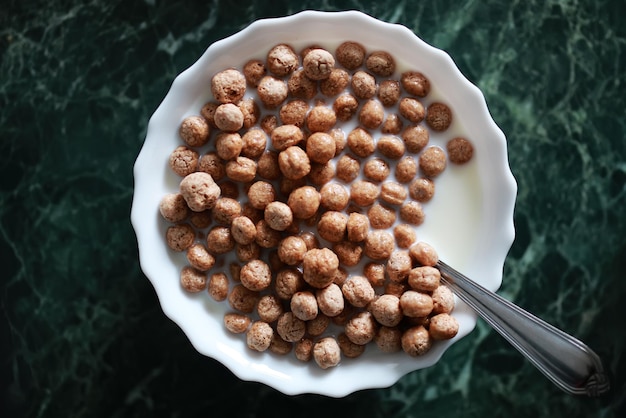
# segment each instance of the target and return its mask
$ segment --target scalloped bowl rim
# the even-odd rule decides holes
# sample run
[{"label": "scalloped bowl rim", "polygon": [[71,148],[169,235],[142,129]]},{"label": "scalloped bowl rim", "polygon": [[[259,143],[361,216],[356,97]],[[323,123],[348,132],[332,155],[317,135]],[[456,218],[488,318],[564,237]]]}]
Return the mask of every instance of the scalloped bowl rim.
[{"label": "scalloped bowl rim", "polygon": [[[448,54],[424,42],[406,27],[381,21],[357,11],[333,12],[304,11],[291,16],[258,20],[230,37],[214,42],[195,63],[176,78],[165,98],[150,119],[145,142],[134,165],[135,188],[131,212],[131,221],[137,237],[141,268],[154,287],[164,313],[179,326],[199,352],[220,362],[242,380],[262,382],[286,394],[313,393],[336,397],[344,396],[358,390],[390,386],[407,373],[435,364],[450,345],[469,333],[475,327],[476,315],[457,299],[457,309],[461,316],[461,329],[456,337],[439,345],[424,356],[416,359],[391,355],[375,355],[359,364],[360,358],[326,371],[266,353],[255,353],[245,347],[245,341],[224,331],[220,318],[208,324],[198,317],[201,311],[218,316],[222,314],[212,301],[200,300],[181,291],[177,278],[171,279],[173,265],[182,262],[181,255],[168,253],[163,237],[164,227],[158,216],[158,206],[163,190],[176,185],[165,174],[167,157],[174,147],[162,144],[177,138],[177,124],[207,98],[197,88],[199,79],[208,80],[217,69],[228,68],[231,52],[245,44],[267,42],[299,44],[320,42],[327,37],[329,43],[340,39],[360,41],[370,50],[377,47],[406,53],[402,57],[412,65],[414,60],[435,86],[439,86],[439,97],[448,101],[456,114],[463,118],[463,131],[481,133],[476,155],[488,163],[477,166],[481,185],[481,227],[496,231],[477,238],[468,261],[455,266],[490,290],[496,291],[501,284],[504,261],[514,238],[513,214],[517,185],[508,165],[506,138],[491,117],[483,93],[462,74]],[[488,256],[480,263],[472,262],[475,258]],[[319,33],[314,41],[308,31]],[[207,339],[207,333],[219,337]],[[383,43],[393,39],[392,46]],[[161,175],[165,176],[162,183],[158,181]],[[481,145],[486,140],[489,147]]]}]

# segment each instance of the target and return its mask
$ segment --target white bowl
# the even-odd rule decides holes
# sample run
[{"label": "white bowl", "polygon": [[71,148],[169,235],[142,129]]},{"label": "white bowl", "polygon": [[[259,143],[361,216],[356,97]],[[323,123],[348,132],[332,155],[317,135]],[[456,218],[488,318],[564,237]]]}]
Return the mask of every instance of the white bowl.
[{"label": "white bowl", "polygon": [[417,228],[418,238],[434,245],[443,260],[493,292],[501,285],[503,263],[514,238],[513,211],[516,194],[516,184],[508,165],[505,137],[490,116],[482,92],[464,77],[446,53],[425,43],[404,26],[385,23],[359,12],[322,12],[306,11],[289,17],[259,20],[232,36],[211,45],[196,63],[177,77],[167,95],[150,120],[145,143],[134,165],[135,187],[131,219],[137,236],[141,267],[155,288],[164,313],[180,326],[198,351],[221,362],[241,379],[262,382],[287,394],[315,393],[338,397],[363,389],[390,386],[406,373],[434,365],[451,344],[468,334],[475,327],[476,315],[458,299],[454,314],[461,326],[458,335],[452,340],[436,343],[426,355],[414,359],[402,353],[384,354],[371,345],[360,358],[342,361],[336,368],[321,370],[314,363],[302,364],[293,355],[281,356],[270,353],[257,353],[247,349],[243,336],[230,334],[223,326],[222,317],[229,308],[227,302],[215,302],[205,293],[189,295],[179,285],[179,271],[185,263],[184,254],[171,252],[163,241],[167,226],[157,211],[162,195],[177,191],[180,179],[169,170],[167,161],[172,150],[181,143],[178,134],[179,123],[187,116],[197,114],[204,103],[211,100],[210,79],[217,72],[232,66],[241,66],[249,58],[263,58],[272,45],[287,42],[297,50],[312,44],[322,45],[332,51],[341,41],[352,40],[361,43],[370,51],[382,49],[391,53],[398,62],[398,70],[415,69],[425,74],[431,81],[432,91],[424,100],[425,105],[439,99],[452,107],[455,118],[453,124],[445,134],[431,134],[431,143],[444,146],[447,139],[460,134],[472,140],[475,148],[474,158],[464,166],[449,166],[436,181],[437,191],[433,200],[425,205],[426,222]]}]

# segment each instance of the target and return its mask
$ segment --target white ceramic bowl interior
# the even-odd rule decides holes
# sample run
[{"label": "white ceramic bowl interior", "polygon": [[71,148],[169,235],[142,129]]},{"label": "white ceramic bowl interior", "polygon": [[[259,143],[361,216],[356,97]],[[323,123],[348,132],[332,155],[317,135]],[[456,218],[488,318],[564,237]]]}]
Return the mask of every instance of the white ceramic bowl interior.
[{"label": "white ceramic bowl interior", "polygon": [[503,264],[514,237],[513,211],[516,194],[516,183],[509,169],[505,137],[490,116],[483,94],[462,75],[448,54],[425,43],[404,26],[382,22],[359,12],[321,12],[308,11],[284,18],[259,20],[232,36],[212,44],[196,63],[177,77],[162,103],[150,119],[146,140],[134,166],[135,186],[131,219],[137,236],[141,267],[155,288],[164,313],[179,325],[198,351],[221,362],[241,379],[262,382],[287,394],[315,393],[338,397],[363,389],[390,386],[408,372],[434,365],[451,344],[468,334],[475,327],[476,315],[458,299],[454,314],[460,324],[459,334],[452,340],[436,343],[426,355],[413,359],[403,353],[384,354],[371,345],[359,359],[343,360],[336,368],[321,370],[314,363],[302,364],[293,355],[281,356],[269,353],[256,353],[247,348],[242,335],[234,335],[225,330],[222,320],[229,308],[227,302],[215,302],[205,293],[187,294],[179,284],[179,271],[186,263],[184,254],[169,251],[164,239],[167,223],[159,216],[158,207],[163,195],[177,191],[180,179],[168,169],[168,156],[181,142],[178,136],[179,123],[186,117],[197,114],[204,103],[211,100],[210,81],[214,74],[228,67],[240,67],[250,58],[264,59],[268,49],[279,43],[288,43],[297,50],[312,44],[318,44],[332,51],[343,41],[350,40],[363,44],[370,51],[382,49],[391,53],[398,62],[397,73],[410,69],[421,71],[431,80],[432,90],[422,103],[426,105],[435,100],[446,102],[454,112],[454,123],[445,134],[431,134],[431,143],[445,148],[446,140],[458,135],[468,137],[475,146],[474,158],[464,166],[450,165],[436,181],[437,191],[433,200],[425,205],[426,222],[417,229],[418,238],[434,245],[442,260],[494,292],[501,285]]}]

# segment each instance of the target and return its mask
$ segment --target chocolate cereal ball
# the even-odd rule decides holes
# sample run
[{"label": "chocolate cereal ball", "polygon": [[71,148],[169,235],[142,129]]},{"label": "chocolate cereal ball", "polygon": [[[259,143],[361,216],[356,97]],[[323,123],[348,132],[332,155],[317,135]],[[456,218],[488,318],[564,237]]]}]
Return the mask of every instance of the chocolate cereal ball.
[{"label": "chocolate cereal ball", "polygon": [[292,224],[293,220],[293,214],[290,207],[286,204],[279,201],[275,201],[268,204],[265,209],[264,214],[264,218],[268,225],[273,229],[279,231],[284,231]]},{"label": "chocolate cereal ball", "polygon": [[408,251],[402,250],[394,250],[388,260],[386,266],[386,272],[390,280],[394,282],[404,282],[410,274],[412,265],[412,260],[410,256]]},{"label": "chocolate cereal ball", "polygon": [[363,273],[370,283],[375,287],[379,287],[384,285],[386,280],[385,275],[385,265],[373,262],[369,262],[364,266]]},{"label": "chocolate cereal ball", "polygon": [[395,61],[392,55],[385,51],[373,51],[367,58],[365,64],[367,69],[373,73],[382,77],[388,77],[392,75],[395,71]]},{"label": "chocolate cereal ball", "polygon": [[186,266],[182,268],[180,275],[180,281],[181,285],[185,291],[192,293],[197,293],[204,290],[206,287],[207,282],[207,278],[205,273],[194,268],[190,266]]},{"label": "chocolate cereal ball", "polygon": [[250,327],[246,334],[246,343],[249,348],[256,351],[262,352],[268,349],[272,340],[273,334],[274,332],[271,326],[265,322],[261,321],[255,321]]},{"label": "chocolate cereal ball", "polygon": [[438,269],[428,266],[422,266],[411,269],[408,276],[408,285],[414,290],[425,292],[432,292],[440,285],[440,273]]},{"label": "chocolate cereal ball", "polygon": [[348,217],[341,212],[335,211],[328,211],[323,214],[318,223],[317,226],[318,233],[320,237],[330,242],[339,242],[343,240],[346,233],[346,228]]},{"label": "chocolate cereal ball", "polygon": [[418,170],[418,164],[413,156],[408,156],[408,155],[401,158],[396,165],[395,176],[396,180],[401,183],[407,183],[413,180]]},{"label": "chocolate cereal ball", "polygon": [[296,317],[293,312],[284,312],[279,318],[276,326],[278,334],[280,335],[283,340],[290,342],[295,342],[303,338],[306,330],[306,325],[304,321]]},{"label": "chocolate cereal ball", "polygon": [[315,163],[315,162],[311,164],[311,170],[307,177],[308,181],[313,184],[319,186],[324,185],[332,180],[335,176],[335,169],[333,161],[329,161],[325,163]]},{"label": "chocolate cereal ball", "polygon": [[288,204],[292,211],[295,219],[309,219],[315,215],[320,205],[320,200],[321,200],[319,192],[313,186],[302,186],[290,193],[288,200]]},{"label": "chocolate cereal ball", "polygon": [[367,211],[367,215],[369,219],[371,227],[375,229],[386,229],[392,227],[396,220],[396,215],[395,210],[387,206],[384,206],[378,203],[374,203]]},{"label": "chocolate cereal ball", "polygon": [[235,69],[227,69],[216,74],[211,81],[211,88],[214,98],[221,103],[236,103],[242,99],[246,90],[246,79],[242,73]]},{"label": "chocolate cereal ball", "polygon": [[399,134],[402,130],[403,126],[403,122],[398,114],[392,113],[387,116],[381,127],[381,132],[385,134],[391,134],[395,135]]},{"label": "chocolate cereal ball", "polygon": [[344,298],[340,287],[336,283],[332,283],[321,289],[316,290],[316,298],[319,309],[326,317],[334,317],[340,314],[344,308]]},{"label": "chocolate cereal ball", "polygon": [[365,158],[369,156],[374,153],[375,149],[375,144],[374,140],[372,136],[369,132],[364,129],[360,128],[356,128],[348,134],[347,140],[347,144],[351,151],[356,155],[361,158]]},{"label": "chocolate cereal ball", "polygon": [[229,312],[225,314],[223,319],[224,325],[227,330],[232,333],[239,334],[246,332],[251,322],[250,318],[248,316],[236,313]]},{"label": "chocolate cereal ball", "polygon": [[162,217],[167,221],[173,223],[181,222],[187,218],[190,211],[182,194],[178,193],[165,194],[161,200],[159,206],[159,210]]},{"label": "chocolate cereal ball", "polygon": [[370,312],[365,311],[359,313],[349,320],[345,327],[345,333],[349,340],[356,344],[363,345],[372,341],[376,333],[377,326],[374,318]]},{"label": "chocolate cereal ball", "polygon": [[376,80],[374,76],[364,71],[358,71],[353,74],[351,81],[352,90],[355,96],[359,99],[369,99],[373,98],[376,94],[377,88]]},{"label": "chocolate cereal ball", "polygon": [[354,42],[350,41],[346,41],[339,45],[335,51],[335,55],[340,65],[341,65],[349,70],[354,70],[362,65],[364,61],[366,52],[365,48],[361,44]]},{"label": "chocolate cereal ball", "polygon": [[359,160],[354,157],[347,154],[340,157],[336,165],[336,172],[337,178],[345,182],[346,183],[350,183],[358,177],[360,169],[360,164]]},{"label": "chocolate cereal ball", "polygon": [[378,98],[383,105],[383,106],[388,107],[395,105],[398,101],[400,97],[400,83],[395,80],[383,80],[380,84],[378,92]]},{"label": "chocolate cereal ball", "polygon": [[264,181],[257,181],[250,186],[247,193],[248,198],[249,202],[254,209],[264,210],[267,205],[272,202],[276,200],[276,192],[273,185],[271,183]]},{"label": "chocolate cereal ball", "polygon": [[257,87],[260,81],[267,73],[267,69],[263,61],[257,59],[254,59],[247,61],[243,68],[243,73],[247,83],[253,87]]},{"label": "chocolate cereal ball", "polygon": [[424,221],[425,215],[422,207],[420,203],[415,201],[410,201],[403,204],[400,209],[400,219],[404,222],[417,226],[422,224]]},{"label": "chocolate cereal ball", "polygon": [[220,195],[221,191],[218,185],[214,182],[212,177],[208,174],[203,172],[196,172],[188,175],[180,182],[180,192],[184,198],[188,206],[192,211],[199,212],[209,209],[212,209]]},{"label": "chocolate cereal ball", "polygon": [[430,83],[428,79],[422,73],[414,71],[408,71],[401,74],[401,82],[402,86],[406,92],[412,95],[420,97],[424,97],[429,94],[430,88]]},{"label": "chocolate cereal ball", "polygon": [[184,119],[181,124],[179,130],[179,135],[188,146],[195,147],[200,147],[207,143],[210,130],[208,123],[202,116],[191,116]]},{"label": "chocolate cereal ball", "polygon": [[384,160],[380,158],[373,158],[366,161],[363,167],[363,174],[367,179],[378,183],[385,180],[388,177],[391,170],[388,163]]},{"label": "chocolate cereal ball", "polygon": [[224,301],[228,297],[229,283],[228,279],[225,273],[215,273],[210,276],[208,284],[208,293],[210,297],[216,301]]},{"label": "chocolate cereal ball", "polygon": [[425,242],[419,242],[410,248],[410,254],[413,259],[418,263],[423,266],[435,266],[438,261],[438,255],[435,249],[429,244]]},{"label": "chocolate cereal ball", "polygon": [[320,85],[320,90],[322,94],[326,96],[331,97],[335,96],[343,92],[350,83],[350,76],[348,72],[343,69],[339,68],[334,68],[331,72],[328,78],[321,80]]},{"label": "chocolate cereal ball", "polygon": [[446,146],[448,153],[448,157],[451,162],[457,164],[464,164],[468,162],[472,157],[474,152],[472,143],[468,140],[464,138],[460,137],[455,137],[447,142]]},{"label": "chocolate cereal ball", "polygon": [[364,307],[374,300],[375,296],[375,292],[372,286],[366,277],[360,276],[350,276],[345,282],[341,289],[346,300],[354,307]]},{"label": "chocolate cereal ball", "polygon": [[421,125],[414,125],[416,126],[411,126],[405,129],[402,134],[402,138],[405,144],[407,151],[413,153],[418,153],[428,144],[429,140],[429,135],[428,130]]},{"label": "chocolate cereal ball", "polygon": [[308,362],[312,359],[313,355],[313,348],[314,344],[312,340],[307,338],[304,338],[294,344],[295,348],[294,349],[295,357],[299,360],[303,362]]},{"label": "chocolate cereal ball", "polygon": [[351,342],[345,333],[338,334],[337,340],[338,344],[343,355],[348,358],[356,358],[363,354],[365,350],[366,346],[362,345],[355,344]]},{"label": "chocolate cereal ball", "polygon": [[377,298],[370,303],[369,308],[370,311],[378,323],[387,327],[394,327],[399,324],[403,317],[403,313],[400,304],[400,300],[397,296],[385,294]]},{"label": "chocolate cereal ball", "polygon": [[242,211],[241,206],[237,200],[230,198],[224,197],[220,197],[216,202],[216,203],[212,210],[212,217],[215,222],[222,225],[231,225],[231,224],[235,218],[240,216]]},{"label": "chocolate cereal ball", "polygon": [[304,150],[296,146],[291,146],[280,152],[278,158],[278,164],[281,172],[285,178],[292,180],[300,179],[306,176],[310,172],[311,167],[309,158]]},{"label": "chocolate cereal ball", "polygon": [[295,236],[288,236],[282,240],[279,244],[278,249],[278,255],[281,261],[288,265],[297,265],[301,263],[307,250],[308,250],[305,241],[301,237]]},{"label": "chocolate cereal ball", "polygon": [[209,252],[216,255],[228,253],[234,249],[235,243],[229,228],[224,226],[215,226],[208,232],[206,242],[207,248]]},{"label": "chocolate cereal ball", "polygon": [[349,202],[349,194],[345,186],[335,182],[325,184],[320,190],[320,203],[322,207],[334,211],[340,211],[346,208]]},{"label": "chocolate cereal ball", "polygon": [[297,99],[286,102],[280,109],[279,114],[281,122],[285,125],[294,125],[300,128],[304,125],[305,119],[310,107],[306,101]]},{"label": "chocolate cereal ball", "polygon": [[348,241],[341,241],[334,244],[332,248],[337,255],[341,265],[348,267],[352,267],[358,264],[361,260],[363,252],[362,246],[357,243],[352,242]]},{"label": "chocolate cereal ball", "polygon": [[241,268],[240,277],[241,283],[250,290],[255,291],[260,291],[268,288],[271,283],[272,275],[269,266],[261,260],[252,260],[246,264]]},{"label": "chocolate cereal ball", "polygon": [[285,44],[279,44],[270,49],[267,55],[266,60],[268,70],[275,75],[281,77],[288,75],[295,71],[300,66],[299,58],[293,48]]},{"label": "chocolate cereal ball", "polygon": [[452,316],[446,313],[441,313],[434,316],[430,318],[429,331],[431,337],[435,340],[443,340],[450,339],[457,335],[459,329],[459,325],[457,320]]},{"label": "chocolate cereal ball", "polygon": [[241,137],[239,133],[233,132],[232,133],[226,132],[221,132],[216,136],[215,140],[216,152],[219,157],[224,160],[230,160],[235,158],[240,155],[243,146],[243,142]]},{"label": "chocolate cereal ball", "polygon": [[310,336],[319,336],[323,334],[326,330],[330,324],[331,318],[323,314],[318,314],[316,317],[306,322],[306,333]]},{"label": "chocolate cereal ball", "polygon": [[229,103],[219,105],[217,108],[214,115],[214,121],[216,126],[223,131],[229,132],[233,132],[237,131],[243,127],[244,120],[244,116],[241,110],[236,104]]},{"label": "chocolate cereal ball", "polygon": [[278,125],[278,120],[275,114],[268,114],[263,117],[260,122],[260,126],[263,131],[267,134],[269,135]]},{"label": "chocolate cereal ball", "polygon": [[379,138],[377,145],[377,150],[384,156],[390,159],[395,160],[399,159],[404,155],[405,151],[405,146],[403,141],[399,138],[395,136],[388,135],[384,135]]},{"label": "chocolate cereal ball", "polygon": [[322,164],[324,164],[331,160],[335,155],[336,148],[335,141],[331,136],[323,132],[316,132],[308,137],[306,144],[306,153],[310,160]]},{"label": "chocolate cereal ball", "polygon": [[425,293],[410,290],[406,290],[400,298],[400,302],[402,310],[405,316],[412,317],[426,317],[432,312],[433,306],[433,301],[431,296]]},{"label": "chocolate cereal ball", "polygon": [[325,369],[339,365],[341,354],[339,346],[336,340],[331,337],[325,337],[314,344],[313,349],[313,357],[316,363],[320,368]]},{"label": "chocolate cereal ball", "polygon": [[333,282],[334,277],[339,265],[339,260],[335,253],[325,247],[321,249],[313,249],[306,252],[302,262],[303,273],[303,277],[306,282],[313,287],[318,288],[324,288]]},{"label": "chocolate cereal ball", "polygon": [[401,342],[402,348],[410,357],[416,357],[424,354],[429,351],[432,345],[432,339],[427,329],[424,326],[420,325],[407,329],[402,335]]},{"label": "chocolate cereal ball", "polygon": [[335,65],[335,59],[331,53],[323,49],[312,49],[303,59],[303,69],[306,76],[312,80],[322,80],[329,77]]},{"label": "chocolate cereal ball", "polygon": [[257,307],[257,312],[261,320],[268,323],[272,323],[277,320],[284,312],[282,304],[279,298],[273,294],[269,294],[261,297],[258,302]]},{"label": "chocolate cereal ball", "polygon": [[386,203],[393,205],[401,205],[405,201],[407,197],[407,193],[406,188],[402,185],[396,182],[388,181],[389,182],[384,182],[381,186],[380,200]]},{"label": "chocolate cereal ball", "polygon": [[433,313],[438,314],[445,313],[449,313],[453,310],[455,302],[453,292],[446,286],[440,285],[432,292],[433,306]]},{"label": "chocolate cereal ball", "polygon": [[173,172],[182,177],[184,177],[196,171],[198,164],[199,156],[196,151],[185,146],[179,146],[169,155],[169,166]]},{"label": "chocolate cereal ball", "polygon": [[436,102],[429,105],[427,109],[426,122],[430,128],[435,131],[440,132],[444,131],[448,129],[452,122],[452,113],[449,107],[441,102]]},{"label": "chocolate cereal ball", "polygon": [[315,296],[312,292],[308,291],[301,291],[294,294],[290,302],[290,308],[294,315],[296,317],[304,321],[308,321],[314,319],[318,314],[318,307],[317,302]]},{"label": "chocolate cereal ball", "polygon": [[212,221],[211,216],[211,210],[206,210],[201,212],[191,212],[189,216],[189,222],[195,227],[199,229],[204,229],[211,225]]},{"label": "chocolate cereal ball", "polygon": [[419,100],[413,98],[405,97],[400,100],[398,109],[400,114],[409,121],[413,123],[418,123],[425,119],[426,111],[423,105]]},{"label": "chocolate cereal ball", "polygon": [[341,95],[336,98],[333,104],[333,109],[336,115],[337,119],[344,122],[350,120],[356,113],[358,109],[359,105],[358,99],[351,94],[347,93]]},{"label": "chocolate cereal ball", "polygon": [[215,260],[214,256],[209,253],[205,246],[199,243],[191,245],[187,250],[186,257],[192,267],[200,271],[204,272],[212,268],[215,264]]},{"label": "chocolate cereal ball", "polygon": [[239,102],[237,106],[242,113],[243,117],[243,128],[249,129],[256,125],[259,119],[260,115],[260,111],[259,107],[256,102],[253,98],[246,98]]},{"label": "chocolate cereal ball", "polygon": [[381,326],[378,330],[374,338],[374,342],[380,350],[385,353],[391,353],[395,352],[400,351],[402,347],[401,342],[402,332],[399,328],[395,327],[391,327]]},{"label": "chocolate cereal ball", "polygon": [[226,175],[228,178],[234,181],[243,183],[247,183],[251,181],[255,178],[257,170],[257,164],[254,160],[245,157],[239,156],[232,160],[227,162],[225,167]]},{"label": "chocolate cereal ball", "polygon": [[423,203],[430,201],[434,195],[435,189],[434,183],[431,179],[427,178],[418,178],[413,181],[409,186],[409,194],[412,199],[417,201]]},{"label": "chocolate cereal ball", "polygon": [[259,293],[251,290],[247,288],[241,284],[236,284],[232,289],[228,295],[227,299],[230,306],[234,309],[243,313],[252,313],[259,299]]},{"label": "chocolate cereal ball", "polygon": [[244,133],[242,137],[242,144],[241,155],[248,158],[254,159],[258,159],[262,155],[266,148],[267,142],[267,135],[262,129],[258,128],[251,128]]},{"label": "chocolate cereal ball", "polygon": [[399,248],[407,249],[414,243],[416,239],[416,235],[414,227],[410,225],[406,224],[399,224],[394,227],[394,237]]},{"label": "chocolate cereal ball", "polygon": [[303,278],[302,273],[298,270],[294,268],[287,268],[279,271],[276,275],[274,289],[278,297],[284,300],[289,300],[297,292],[304,289],[306,287],[306,283]]},{"label": "chocolate cereal ball", "polygon": [[275,180],[281,177],[280,169],[278,165],[278,153],[274,151],[267,150],[259,158],[257,162],[257,172],[260,177],[269,180]]},{"label": "chocolate cereal ball", "polygon": [[239,244],[246,245],[251,243],[255,241],[256,235],[256,227],[254,223],[251,219],[246,216],[237,216],[232,220],[231,225],[231,233],[235,241]]},{"label": "chocolate cereal ball", "polygon": [[235,250],[236,254],[239,261],[244,263],[260,257],[261,252],[261,248],[256,242],[252,242],[248,244],[242,244],[236,243]]},{"label": "chocolate cereal ball", "polygon": [[348,216],[348,220],[346,226],[348,240],[352,242],[361,242],[365,240],[367,236],[369,229],[369,221],[368,217],[364,215],[359,213],[353,212]]},{"label": "chocolate cereal ball", "polygon": [[208,103],[204,104],[200,111],[201,116],[205,119],[211,128],[217,128],[217,127],[214,122],[214,115],[215,111],[219,105],[221,103],[213,102],[206,102]]},{"label": "chocolate cereal ball", "polygon": [[444,171],[446,167],[446,156],[444,152],[440,147],[436,146],[430,146],[423,151],[420,155],[419,160],[419,166],[422,172],[428,177],[436,177]]},{"label": "chocolate cereal ball", "polygon": [[392,234],[386,231],[380,230],[375,230],[368,233],[365,240],[364,252],[366,256],[374,260],[383,260],[389,258],[395,246],[395,243]]},{"label": "chocolate cereal ball", "polygon": [[321,105],[317,105],[311,109],[306,117],[306,125],[311,133],[320,132],[326,132],[333,128],[337,120],[335,112],[331,109],[325,106]]},{"label": "chocolate cereal ball", "polygon": [[384,110],[382,104],[378,100],[374,99],[370,99],[363,105],[361,109],[358,113],[359,122],[366,128],[371,129],[375,129],[379,127],[383,122],[384,118]]},{"label": "chocolate cereal ball", "polygon": [[257,222],[256,227],[257,233],[255,238],[255,242],[262,248],[274,248],[279,244],[281,237],[280,231],[278,231],[270,227],[270,225],[263,219]]},{"label": "chocolate cereal ball", "polygon": [[257,88],[258,97],[265,106],[271,109],[276,108],[285,101],[289,93],[287,83],[279,79],[272,76],[266,76],[261,79]]},{"label": "chocolate cereal ball", "polygon": [[198,171],[201,171],[211,175],[214,181],[219,181],[225,177],[225,166],[220,157],[214,152],[208,152],[199,159],[198,166]]},{"label": "chocolate cereal ball", "polygon": [[295,125],[282,125],[277,127],[271,132],[270,136],[272,147],[278,151],[282,151],[286,149],[291,146],[295,146],[304,139],[304,135],[301,129]]},{"label": "chocolate cereal ball", "polygon": [[368,181],[358,180],[352,183],[350,190],[350,198],[356,205],[361,206],[369,206],[373,204],[379,196],[380,192],[379,186],[375,184]]},{"label": "chocolate cereal ball", "polygon": [[288,81],[288,91],[294,98],[306,100],[311,100],[317,93],[317,85],[316,81],[309,79],[305,74],[304,69],[299,69],[294,72],[291,76]]}]

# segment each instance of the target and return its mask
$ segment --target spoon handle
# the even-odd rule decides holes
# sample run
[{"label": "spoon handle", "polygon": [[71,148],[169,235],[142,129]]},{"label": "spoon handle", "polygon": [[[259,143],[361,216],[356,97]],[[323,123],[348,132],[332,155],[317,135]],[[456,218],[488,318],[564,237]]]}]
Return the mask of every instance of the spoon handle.
[{"label": "spoon handle", "polygon": [[582,342],[538,318],[509,301],[477,284],[440,260],[436,267],[440,270],[443,282],[463,301],[471,307],[490,325],[520,352],[549,379],[562,390],[573,395],[585,394],[591,397],[596,397],[608,391],[610,386],[609,381],[598,355]]}]

